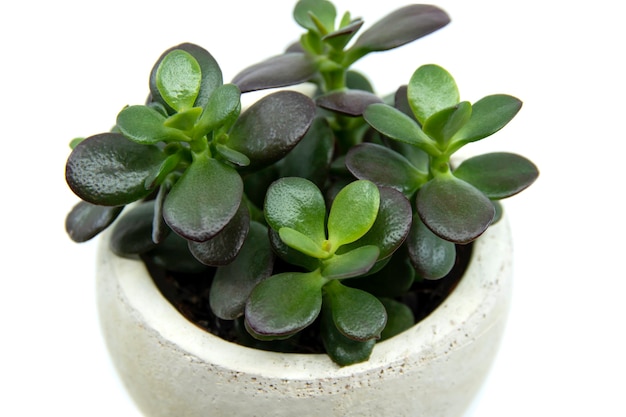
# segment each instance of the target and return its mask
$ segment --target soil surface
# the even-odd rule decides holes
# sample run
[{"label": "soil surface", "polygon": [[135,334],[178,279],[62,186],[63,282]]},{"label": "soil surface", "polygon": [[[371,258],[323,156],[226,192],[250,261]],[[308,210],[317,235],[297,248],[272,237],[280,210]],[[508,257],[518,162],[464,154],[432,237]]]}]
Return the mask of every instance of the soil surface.
[{"label": "soil surface", "polygon": [[[243,320],[223,320],[216,317],[211,311],[209,304],[209,294],[213,277],[213,271],[201,274],[189,274],[175,273],[154,267],[146,262],[149,271],[157,286],[164,296],[180,313],[197,326],[211,333],[231,342],[262,349],[287,352],[302,353],[324,353],[324,348],[319,336],[318,326],[317,322],[302,331],[297,335],[284,341],[272,342],[260,342],[250,337],[244,329]],[[398,300],[403,302],[411,308],[418,323],[438,307],[456,286],[468,265],[471,252],[471,245],[458,246],[456,264],[450,274],[440,280],[423,280],[414,283],[410,291]]]}]

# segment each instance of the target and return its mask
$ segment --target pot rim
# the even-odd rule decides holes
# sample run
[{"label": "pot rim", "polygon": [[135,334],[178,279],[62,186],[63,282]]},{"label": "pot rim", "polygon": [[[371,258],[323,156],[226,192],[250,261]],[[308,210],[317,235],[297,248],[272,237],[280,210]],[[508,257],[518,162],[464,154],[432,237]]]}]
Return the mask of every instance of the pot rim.
[{"label": "pot rim", "polygon": [[493,276],[499,276],[504,269],[511,268],[512,248],[509,224],[505,215],[497,224],[491,226],[474,244],[469,264],[465,274],[451,294],[428,316],[406,331],[387,340],[377,343],[368,361],[344,367],[337,366],[326,354],[305,354],[270,352],[247,347],[224,340],[196,326],[179,313],[161,293],[154,283],[143,262],[116,256],[108,249],[109,233],[105,232],[99,243],[100,259],[109,258],[111,271],[117,278],[117,294],[143,325],[160,335],[190,360],[211,363],[230,371],[262,375],[270,378],[307,380],[332,377],[352,376],[356,374],[377,372],[418,358],[418,362],[425,362],[460,348],[473,341],[472,329],[479,329],[487,313],[497,301],[498,293],[508,289],[508,285],[493,281]]}]

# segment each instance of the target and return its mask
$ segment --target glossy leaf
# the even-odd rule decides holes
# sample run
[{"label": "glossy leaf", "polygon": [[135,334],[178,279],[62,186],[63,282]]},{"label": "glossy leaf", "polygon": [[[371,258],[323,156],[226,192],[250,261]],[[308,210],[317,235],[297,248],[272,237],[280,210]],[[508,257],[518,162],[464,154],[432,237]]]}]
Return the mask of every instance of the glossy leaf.
[{"label": "glossy leaf", "polygon": [[537,178],[539,174],[537,167],[529,160],[516,154],[500,152],[501,153],[491,153],[477,156],[464,161],[461,164],[453,173],[456,177],[471,184],[482,192],[491,199],[500,199],[509,197],[520,192],[532,184]]},{"label": "glossy leaf", "polygon": [[243,93],[247,92],[273,88],[283,87],[303,83],[308,81],[317,73],[317,67],[315,63],[308,55],[298,52],[291,52],[281,55],[275,56],[245,69],[235,76],[232,81]]},{"label": "glossy leaf", "polygon": [[365,341],[373,339],[379,339],[381,333],[385,326],[387,318],[385,309],[381,302],[374,296],[362,290],[347,287],[336,281],[332,281],[324,287],[324,301],[329,303],[333,321],[338,330],[345,336],[351,339],[359,341]]},{"label": "glossy leaf", "polygon": [[455,80],[446,70],[439,66],[435,65],[425,65],[418,68],[413,74],[409,83],[407,92],[409,104],[419,123],[423,125],[429,117],[440,111],[458,104],[460,100],[459,92]]},{"label": "glossy leaf", "polygon": [[334,252],[339,246],[353,242],[365,235],[375,222],[380,204],[380,194],[377,186],[372,182],[365,180],[358,180],[349,184],[340,191],[335,198],[331,207],[328,220],[328,239],[332,247]]},{"label": "glossy leaf", "polygon": [[181,152],[177,152],[168,156],[155,170],[148,175],[145,181],[145,189],[152,189],[163,182],[167,176],[175,170],[178,166],[182,158]]},{"label": "glossy leaf", "polygon": [[436,177],[424,185],[417,194],[417,210],[422,221],[436,235],[446,240],[456,243],[465,244],[475,239],[483,233],[491,223],[495,213],[494,207],[489,199],[477,189],[471,185],[450,175],[445,177]]},{"label": "glossy leaf", "polygon": [[175,50],[182,50],[187,52],[195,58],[201,69],[201,82],[199,91],[194,106],[203,108],[214,90],[222,84],[222,74],[219,65],[210,53],[200,46],[190,43],[183,43],[165,51],[157,61],[152,69],[150,77],[150,89],[152,100],[165,105],[172,114],[172,109],[167,106],[158,89],[156,81],[156,74],[162,60],[171,52]]},{"label": "glossy leaf", "polygon": [[470,119],[472,112],[472,105],[468,102],[462,102],[454,106],[442,110],[430,116],[425,122],[423,126],[423,131],[438,142],[442,148],[447,147],[449,141]]},{"label": "glossy leaf", "polygon": [[433,233],[421,220],[418,215],[414,215],[411,231],[407,239],[407,246],[410,259],[419,276],[430,280],[443,278],[449,273],[455,264],[456,256],[456,247],[454,243],[443,239]]},{"label": "glossy leaf", "polygon": [[350,365],[368,360],[375,345],[376,341],[374,338],[363,342],[351,339],[343,335],[335,326],[330,308],[329,303],[324,303],[320,326],[322,339],[327,353],[331,359],[341,366],[345,366]]},{"label": "glossy leaf", "polygon": [[311,31],[318,31],[319,29],[312,18],[312,15],[318,19],[324,28],[332,30],[336,19],[336,9],[332,2],[325,0],[299,0],[294,8],[293,15],[295,21],[302,27]]},{"label": "glossy leaf", "polygon": [[191,140],[179,130],[164,125],[166,118],[151,107],[137,105],[124,108],[118,115],[116,123],[121,133],[131,140],[140,144],[155,144],[159,142],[172,140],[183,141]]},{"label": "glossy leaf", "polygon": [[301,267],[308,271],[314,271],[320,267],[320,259],[308,256],[301,252],[291,248],[282,241],[277,231],[270,228],[269,233],[269,237],[270,243],[275,254],[283,260],[293,265]]},{"label": "glossy leaf", "polygon": [[215,315],[222,319],[231,320],[243,315],[245,304],[254,287],[260,282],[271,275],[274,259],[272,251],[267,238],[267,228],[259,223],[251,221],[249,232],[239,253],[233,262],[225,266],[218,268],[213,279],[210,292],[210,306]]},{"label": "glossy leaf", "polygon": [[66,180],[71,190],[82,199],[93,204],[112,206],[126,205],[147,196],[152,190],[144,188],[145,179],[160,166],[165,156],[157,147],[150,145],[140,145],[117,133],[104,133],[87,138],[75,147],[68,159],[66,166]]},{"label": "glossy leaf", "polygon": [[380,249],[379,260],[384,259],[392,255],[405,240],[410,230],[412,221],[412,210],[410,202],[399,192],[387,187],[382,187],[380,190],[380,204],[377,216],[375,222],[365,235],[353,243],[343,246],[340,251],[354,249],[359,246],[370,245],[376,246]]},{"label": "glossy leaf", "polygon": [[109,242],[109,245],[112,252],[120,256],[130,256],[144,253],[155,248],[156,246],[152,239],[152,228],[154,212],[154,202],[144,202],[132,207],[120,217],[113,227]]},{"label": "glossy leaf", "polygon": [[248,326],[256,334],[263,336],[283,336],[293,334],[310,325],[318,316],[321,308],[322,300],[322,293],[321,289],[325,281],[317,272],[307,273],[288,272],[272,276],[263,281],[254,288],[246,304],[245,311],[246,322]]},{"label": "glossy leaf", "polygon": [[223,158],[224,160],[229,162],[236,166],[241,167],[247,167],[250,163],[250,159],[245,155],[228,147],[221,144],[217,144],[215,148],[217,154]]},{"label": "glossy leaf", "polygon": [[426,182],[427,178],[427,174],[418,170],[405,158],[400,154],[388,148],[378,145],[370,143],[364,143],[351,148],[346,157],[346,165],[352,174],[357,178],[369,180],[380,186],[393,188],[401,192],[408,197],[412,196],[422,184]]},{"label": "glossy leaf", "polygon": [[370,104],[377,103],[382,103],[382,100],[374,94],[366,91],[356,90],[341,90],[324,95],[317,98],[316,102],[319,107],[352,117],[361,116],[365,110]]},{"label": "glossy leaf", "polygon": [[297,230],[287,227],[283,227],[278,230],[281,240],[288,246],[308,256],[321,259],[327,258],[330,254],[322,248],[323,242],[317,242]]},{"label": "glossy leaf", "polygon": [[179,111],[193,107],[200,90],[200,86],[202,79],[201,67],[195,58],[187,52],[181,49],[175,49],[166,55],[158,66],[156,74],[156,85],[159,92],[164,101],[173,109]]},{"label": "glossy leaf", "polygon": [[115,207],[96,205],[83,201],[79,201],[66,216],[65,229],[69,236],[74,242],[81,243],[90,240],[111,225],[122,211],[124,207],[122,206]]},{"label": "glossy leaf", "polygon": [[359,30],[362,26],[364,22],[360,19],[356,19],[356,20],[344,26],[340,29],[326,35],[321,39],[326,43],[334,49],[338,51],[343,51],[344,47],[346,46]]},{"label": "glossy leaf", "polygon": [[522,107],[522,102],[517,98],[507,95],[500,94],[485,97],[474,104],[472,115],[468,123],[460,130],[456,134],[453,139],[454,142],[464,144],[482,139],[491,135],[498,131],[512,120]]},{"label": "glossy leaf", "polygon": [[264,209],[266,221],[274,230],[278,231],[282,228],[287,227],[298,231],[319,244],[326,239],[325,228],[326,208],[324,198],[317,186],[306,179],[294,177],[280,179],[273,183],[267,191]]},{"label": "glossy leaf", "polygon": [[215,130],[225,124],[228,125],[239,115],[241,108],[241,104],[240,99],[241,93],[235,84],[226,84],[217,88],[211,95],[207,103],[197,124],[196,131],[196,135],[203,135]]},{"label": "glossy leaf", "polygon": [[364,119],[376,130],[387,137],[418,147],[431,153],[437,152],[434,141],[425,134],[414,120],[400,111],[386,104],[373,104],[368,106],[363,115]]},{"label": "glossy leaf", "polygon": [[240,175],[233,168],[212,158],[196,159],[176,183],[166,198],[163,209],[164,218],[170,227],[176,232],[187,239],[198,242],[204,242],[216,235],[231,221],[238,209],[242,199],[243,185]]},{"label": "glossy leaf", "polygon": [[386,310],[388,319],[385,327],[381,334],[381,340],[387,340],[411,328],[415,323],[415,318],[411,309],[404,303],[388,298],[379,299]]},{"label": "glossy leaf", "polygon": [[184,132],[191,132],[195,126],[202,112],[202,109],[198,107],[193,107],[176,113],[169,117],[167,119],[164,123],[165,128],[172,128],[180,130]]},{"label": "glossy leaf", "polygon": [[238,211],[226,226],[217,234],[210,239],[204,242],[189,242],[189,248],[191,252],[198,260],[204,264],[212,266],[220,266],[228,264],[234,260],[242,247],[250,226],[250,216],[246,204],[240,204]]},{"label": "glossy leaf", "polygon": [[342,279],[351,278],[366,274],[376,262],[379,256],[380,252],[377,246],[371,245],[367,245],[355,249],[340,255],[336,254],[329,259],[323,262],[323,267],[321,273],[326,279]]},{"label": "glossy leaf", "polygon": [[438,7],[424,4],[416,4],[403,7],[382,18],[359,36],[354,44],[349,50],[351,63],[370,52],[389,50],[404,45],[429,34],[447,25],[450,21],[449,16]]},{"label": "glossy leaf", "polygon": [[306,133],[312,123],[316,110],[314,102],[305,95],[291,91],[282,91],[268,95],[253,105],[238,118],[231,131],[225,145],[247,156],[251,161],[250,168],[259,169],[274,163],[286,155],[300,140]]}]

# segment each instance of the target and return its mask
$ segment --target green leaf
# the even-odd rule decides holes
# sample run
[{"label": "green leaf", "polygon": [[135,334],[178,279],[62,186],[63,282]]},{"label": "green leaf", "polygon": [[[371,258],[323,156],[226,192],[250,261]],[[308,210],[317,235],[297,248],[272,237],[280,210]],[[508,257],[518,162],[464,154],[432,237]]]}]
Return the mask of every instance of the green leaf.
[{"label": "green leaf", "polygon": [[119,256],[130,256],[145,253],[155,248],[156,246],[152,239],[152,231],[154,212],[154,201],[143,202],[131,208],[120,217],[113,227],[109,243],[111,251]]},{"label": "green leaf", "polygon": [[489,199],[477,189],[466,182],[449,175],[444,177],[436,177],[424,185],[417,194],[417,210],[422,221],[436,235],[446,240],[456,243],[465,244],[475,239],[483,233],[491,223],[495,213],[494,207]]},{"label": "green leaf", "polygon": [[356,20],[344,26],[339,29],[324,36],[322,40],[333,48],[337,51],[342,51],[362,26],[364,22],[360,19],[356,19]]},{"label": "green leaf", "polygon": [[290,177],[279,179],[271,185],[267,192],[264,210],[267,223],[276,231],[286,227],[296,230],[320,245],[326,240],[325,227],[326,209],[324,197],[319,189],[310,181],[302,178]]},{"label": "green leaf", "polygon": [[282,158],[294,147],[307,132],[315,116],[316,108],[314,103],[308,96],[292,91],[282,91],[266,96],[254,104],[238,118],[230,132],[228,140],[223,143],[230,148],[246,155],[251,159],[250,169],[255,170],[266,167]]},{"label": "green leaf", "polygon": [[385,308],[388,317],[386,326],[381,334],[381,341],[389,339],[407,330],[415,324],[415,319],[412,311],[406,304],[389,298],[384,298],[380,300]]},{"label": "green leaf", "polygon": [[320,259],[311,257],[297,250],[291,248],[282,241],[277,231],[270,228],[269,233],[269,239],[273,250],[278,257],[292,265],[299,266],[308,271],[314,271],[320,267]]},{"label": "green leaf", "polygon": [[249,229],[250,221],[250,214],[245,204],[240,204],[238,211],[226,226],[217,234],[205,242],[189,242],[189,248],[192,254],[201,262],[206,265],[215,266],[220,266],[225,265],[233,261],[239,252],[243,245]]},{"label": "green leaf", "polygon": [[215,315],[222,319],[231,320],[243,315],[245,304],[254,287],[263,280],[271,275],[274,259],[272,251],[267,238],[267,228],[259,223],[251,221],[249,233],[239,253],[233,262],[217,269],[211,287],[209,300],[211,309]]},{"label": "green leaf", "polygon": [[221,144],[216,144],[215,149],[217,152],[224,160],[229,162],[236,166],[241,167],[247,167],[250,163],[250,159],[245,155],[226,146]]},{"label": "green leaf", "polygon": [[462,102],[454,106],[444,109],[430,116],[425,122],[423,128],[424,133],[435,139],[442,148],[446,148],[450,140],[470,119],[472,112],[472,105],[468,102]]},{"label": "green leaf", "polygon": [[358,180],[349,184],[340,191],[335,198],[331,207],[328,222],[328,239],[331,245],[333,254],[339,246],[356,241],[362,237],[371,228],[375,221],[380,204],[380,194],[377,186],[371,182],[366,180]]},{"label": "green leaf", "polygon": [[66,179],[69,186],[81,199],[96,205],[117,206],[128,204],[147,196],[152,190],[145,188],[145,179],[158,168],[166,157],[156,146],[138,144],[117,133],[104,133],[87,138],[76,146],[69,157],[66,166]]},{"label": "green leaf", "polygon": [[404,45],[429,34],[447,25],[450,21],[449,16],[438,7],[424,4],[416,4],[403,7],[393,12],[381,19],[361,34],[354,44],[348,51],[348,64],[352,63],[370,52],[389,50]]},{"label": "green leaf", "polygon": [[283,87],[303,83],[308,81],[317,73],[317,67],[314,61],[306,54],[299,52],[291,52],[273,57],[245,69],[235,76],[232,81],[243,93],[247,92],[273,88]]},{"label": "green leaf", "polygon": [[511,96],[500,94],[485,97],[474,104],[471,118],[465,126],[457,132],[453,138],[453,142],[457,144],[457,148],[465,144],[479,140],[491,135],[497,132],[512,120],[522,107],[522,102],[518,99]]},{"label": "green leaf", "polygon": [[342,279],[355,277],[363,275],[369,271],[376,262],[379,256],[380,252],[377,246],[371,245],[367,245],[352,250],[340,255],[335,255],[323,262],[324,265],[321,272],[322,276],[328,279]]},{"label": "green leaf", "polygon": [[408,86],[408,96],[409,104],[414,114],[422,126],[430,116],[440,111],[458,104],[460,100],[459,92],[455,80],[446,70],[439,66],[435,65],[424,65],[417,69],[412,76]]},{"label": "green leaf", "polygon": [[407,240],[407,246],[411,262],[420,277],[431,280],[443,278],[452,270],[456,260],[456,247],[454,243],[443,239],[433,233],[421,220],[418,215],[414,215],[411,231]]},{"label": "green leaf", "polygon": [[363,115],[364,119],[376,130],[382,134],[392,139],[418,147],[432,154],[437,154],[438,151],[433,140],[427,136],[413,119],[397,109],[385,104],[373,104],[368,106]]},{"label": "green leaf", "polygon": [[254,288],[246,304],[245,311],[246,322],[248,326],[255,334],[263,336],[275,336],[279,337],[293,334],[310,325],[318,317],[322,303],[322,287],[326,281],[317,272],[307,273],[289,272],[272,276],[263,281]]},{"label": "green leaf", "polygon": [[377,298],[366,292],[358,289],[347,287],[334,280],[324,286],[324,302],[329,304],[334,324],[341,333],[348,338],[362,342],[373,339],[379,339],[380,335],[386,324],[387,316],[384,306]]},{"label": "green leaf", "polygon": [[168,225],[176,232],[187,239],[198,242],[205,242],[220,232],[231,220],[237,211],[241,202],[243,193],[243,183],[238,173],[230,166],[211,158],[197,158],[187,169],[174,186],[166,198],[163,209],[163,215]]},{"label": "green leaf", "polygon": [[111,225],[122,211],[124,206],[115,207],[103,206],[91,204],[80,200],[67,215],[65,225],[66,231],[71,239],[75,242],[79,243],[88,241],[97,235]]},{"label": "green leaf", "polygon": [[283,227],[278,230],[281,240],[288,246],[308,256],[321,259],[327,258],[330,254],[321,247],[321,245],[302,233],[294,229],[287,227]]},{"label": "green leaf", "polygon": [[158,112],[152,108],[140,105],[125,107],[118,115],[116,123],[121,133],[135,142],[141,144],[155,144],[159,142],[175,140],[182,141],[189,141],[190,138],[183,134],[180,130],[164,126],[166,119]]},{"label": "green leaf", "polygon": [[177,111],[185,110],[193,107],[200,90],[200,86],[202,79],[201,67],[195,58],[189,53],[181,49],[175,49],[168,53],[163,59],[158,67],[156,74],[156,86],[165,102],[172,108]]},{"label": "green leaf", "polygon": [[382,103],[382,100],[374,94],[366,91],[356,90],[343,90],[339,91],[335,91],[317,98],[316,103],[319,107],[353,117],[361,116],[370,104],[378,103]]},{"label": "green leaf", "polygon": [[529,160],[519,155],[510,153],[499,152],[486,154],[474,157],[464,161],[461,164],[454,172],[454,176],[471,184],[491,199],[501,199],[509,197],[518,193],[530,186],[537,178],[539,174],[537,167]]},{"label": "green leaf", "polygon": [[224,125],[230,125],[239,115],[241,108],[241,104],[240,99],[241,93],[235,84],[226,84],[217,88],[210,97],[197,124],[196,130],[194,136],[199,136],[204,135],[219,128]]},{"label": "green leaf", "polygon": [[334,5],[330,1],[324,0],[299,0],[294,9],[293,14],[294,20],[302,27],[311,31],[319,31],[318,27],[315,23],[311,16],[315,16],[327,31],[333,31],[336,18],[336,10]]},{"label": "green leaf", "polygon": [[363,342],[351,339],[343,335],[334,324],[332,315],[329,304],[324,302],[323,310],[321,316],[321,335],[327,353],[331,359],[341,366],[345,366],[350,365],[368,360],[377,340],[373,339]]},{"label": "green leaf", "polygon": [[402,155],[388,148],[371,143],[364,143],[351,148],[346,156],[346,166],[354,176],[360,179],[364,179],[369,180],[382,187],[390,187],[402,192],[405,196],[410,197],[414,194],[421,185],[427,181],[427,174],[420,171],[414,166]]},{"label": "green leaf", "polygon": [[152,172],[148,175],[145,181],[145,189],[152,189],[157,186],[163,183],[166,177],[175,170],[178,166],[182,158],[181,152],[177,152],[170,155]]},{"label": "green leaf", "polygon": [[[198,107],[193,107],[176,113],[169,117],[167,119],[164,123],[165,128],[171,128],[179,130],[185,132],[191,132],[194,128],[202,112],[202,109]],[[189,138],[185,139],[189,141]]]}]

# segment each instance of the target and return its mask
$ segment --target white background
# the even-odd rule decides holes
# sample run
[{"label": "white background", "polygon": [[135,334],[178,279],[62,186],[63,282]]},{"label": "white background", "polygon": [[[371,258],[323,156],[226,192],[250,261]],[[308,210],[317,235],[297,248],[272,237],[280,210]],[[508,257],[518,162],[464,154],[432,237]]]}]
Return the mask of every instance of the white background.
[{"label": "white background", "polygon": [[[467,150],[471,153],[505,150],[523,154],[538,164],[542,175],[532,187],[506,204],[514,234],[516,269],[513,306],[500,354],[471,416],[626,416],[624,402],[625,306],[623,170],[626,67],[623,62],[626,33],[618,1],[536,1],[441,0],[435,3],[449,12],[454,22],[439,32],[403,48],[366,57],[356,67],[368,72],[382,94],[407,81],[415,68],[424,63],[439,63],[455,75],[464,100],[474,101],[491,93],[510,93],[525,101],[521,113],[502,132]],[[94,242],[79,245],[71,242],[64,233],[64,216],[77,200],[64,184],[64,166],[70,138],[108,131],[122,105],[142,103],[147,93],[147,77],[154,61],[166,48],[188,40],[206,47],[220,63],[227,81],[246,66],[278,53],[301,33],[291,19],[292,1],[154,1],[110,0],[105,2],[38,1],[3,2],[0,8],[0,152],[1,185],[0,360],[0,416],[135,416],[139,414],[118,382],[101,340],[95,307],[94,282]],[[408,3],[404,0],[367,1],[337,0],[339,10],[363,16],[367,26],[384,14]]]}]

